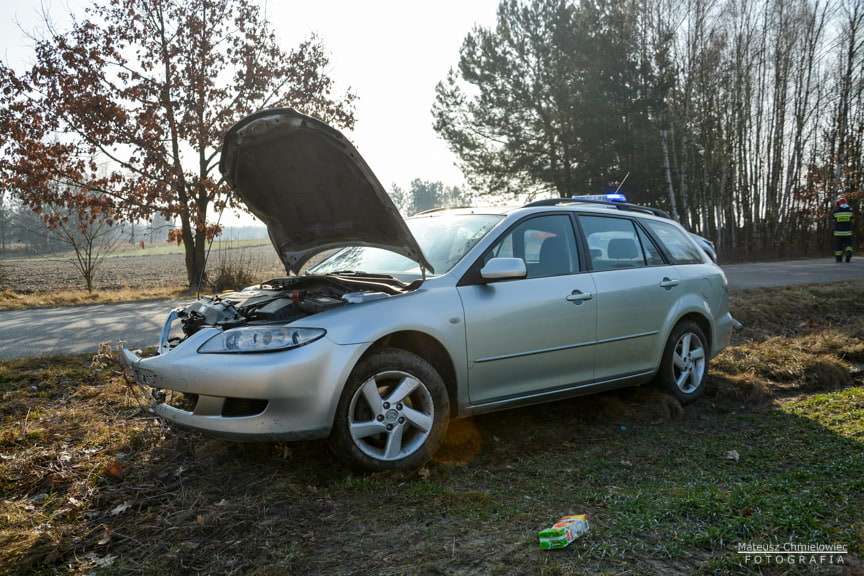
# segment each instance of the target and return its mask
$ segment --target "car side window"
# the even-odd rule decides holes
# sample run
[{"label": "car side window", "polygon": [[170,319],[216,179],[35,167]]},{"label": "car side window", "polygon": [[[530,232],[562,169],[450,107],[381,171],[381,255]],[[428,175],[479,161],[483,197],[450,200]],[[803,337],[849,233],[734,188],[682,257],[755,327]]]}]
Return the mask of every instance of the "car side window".
[{"label": "car side window", "polygon": [[495,257],[520,258],[526,263],[527,278],[554,276],[577,273],[579,269],[579,263],[572,223],[568,215],[548,215],[528,219],[518,224],[497,242],[486,255],[484,262]]},{"label": "car side window", "polygon": [[645,256],[647,265],[650,266],[664,265],[666,263],[660,251],[654,242],[643,229],[637,226],[637,230],[639,237]]},{"label": "car side window", "polygon": [[587,240],[593,269],[597,271],[642,267],[663,262],[658,250],[650,241],[646,244],[636,225],[630,219],[613,217],[581,215],[579,220]]},{"label": "car side window", "polygon": [[646,219],[644,223],[657,238],[663,246],[669,255],[676,264],[694,264],[703,263],[705,260],[703,251],[697,246],[683,230],[671,223]]}]

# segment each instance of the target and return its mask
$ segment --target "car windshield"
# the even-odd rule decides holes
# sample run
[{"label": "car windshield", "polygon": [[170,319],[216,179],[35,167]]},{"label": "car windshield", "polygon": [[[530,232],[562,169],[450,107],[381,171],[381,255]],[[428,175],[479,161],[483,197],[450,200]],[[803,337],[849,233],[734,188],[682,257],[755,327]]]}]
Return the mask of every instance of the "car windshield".
[{"label": "car windshield", "polygon": [[[435,268],[435,275],[442,275],[448,271],[486,234],[501,220],[502,216],[485,214],[444,214],[420,217],[406,220],[407,225],[430,264]],[[415,278],[421,275],[420,265],[411,259],[387,250],[373,247],[357,246],[340,250],[310,270],[311,274],[331,274],[339,272],[348,272],[389,275],[396,277]]]}]

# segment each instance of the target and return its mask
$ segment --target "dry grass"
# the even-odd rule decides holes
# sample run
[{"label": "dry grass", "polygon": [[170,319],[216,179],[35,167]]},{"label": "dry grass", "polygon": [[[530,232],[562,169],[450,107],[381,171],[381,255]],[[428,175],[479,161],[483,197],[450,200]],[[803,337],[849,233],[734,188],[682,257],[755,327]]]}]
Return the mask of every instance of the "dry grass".
[{"label": "dry grass", "polygon": [[736,342],[713,360],[714,375],[746,396],[761,397],[763,391],[770,394],[785,391],[828,391],[848,387],[859,376],[864,365],[864,280],[824,285],[790,287],[781,289],[745,291],[731,295],[731,307],[736,318],[744,324],[744,329],[736,335]]},{"label": "dry grass", "polygon": [[762,288],[733,292],[730,296],[731,308],[735,317],[745,325],[741,335],[745,341],[761,340],[775,336],[795,336],[834,327],[854,335],[853,328],[860,335],[860,326],[850,328],[849,321],[860,316],[864,305],[864,280],[824,284],[792,286],[783,288]]},{"label": "dry grass", "polygon": [[245,250],[219,248],[211,254],[206,280],[206,284],[208,291],[217,293],[230,290],[237,290],[264,280],[268,272],[259,260],[254,257],[252,253]]},{"label": "dry grass", "polygon": [[60,357],[49,360],[22,360],[0,363],[0,389],[2,393],[0,443],[3,457],[0,466],[4,498],[0,518],[0,564],[0,573],[26,573],[65,555],[75,543],[90,539],[97,542],[105,536],[99,524],[92,524],[93,510],[101,507],[106,487],[123,477],[122,452],[141,448],[140,438],[151,426],[153,420],[140,420],[140,408],[130,397],[124,379],[104,373],[105,358],[103,353],[90,361],[80,357]]},{"label": "dry grass", "polygon": [[49,307],[127,302],[131,301],[161,299],[180,299],[194,294],[189,290],[180,286],[172,287],[157,287],[136,289],[126,288],[96,291],[89,293],[85,290],[63,290],[47,293],[21,293],[11,290],[0,291],[0,311],[9,310],[18,310]]}]

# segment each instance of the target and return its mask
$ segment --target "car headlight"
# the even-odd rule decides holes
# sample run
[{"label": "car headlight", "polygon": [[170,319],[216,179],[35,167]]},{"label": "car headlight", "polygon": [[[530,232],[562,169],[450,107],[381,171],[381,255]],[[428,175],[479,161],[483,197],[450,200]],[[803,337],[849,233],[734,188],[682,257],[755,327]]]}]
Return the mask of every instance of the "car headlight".
[{"label": "car headlight", "polygon": [[284,325],[274,325],[272,326],[251,326],[229,329],[213,336],[198,349],[198,353],[234,353],[267,352],[282,350],[299,347],[321,338],[327,333],[324,329],[295,327]]}]

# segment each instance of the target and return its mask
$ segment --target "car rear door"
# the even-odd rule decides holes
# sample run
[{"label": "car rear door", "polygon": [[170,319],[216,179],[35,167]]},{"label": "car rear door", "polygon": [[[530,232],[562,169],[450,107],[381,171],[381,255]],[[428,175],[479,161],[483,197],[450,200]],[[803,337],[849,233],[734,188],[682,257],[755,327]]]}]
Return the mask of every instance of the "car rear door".
[{"label": "car rear door", "polygon": [[579,215],[579,222],[590,248],[592,273],[596,288],[597,324],[597,346],[595,364],[595,377],[598,383],[650,373],[656,369],[665,343],[664,327],[673,315],[681,292],[679,274],[675,267],[666,262],[655,244],[635,220],[626,217],[591,215]]},{"label": "car rear door", "polygon": [[458,288],[465,312],[470,402],[474,405],[499,402],[519,397],[546,394],[570,387],[588,384],[594,379],[594,348],[597,312],[594,283],[590,273],[580,271],[580,262],[571,216],[559,213],[522,220],[501,237],[476,265],[477,269],[493,257],[521,258],[525,262],[528,273],[526,278],[487,283],[476,280]]}]

